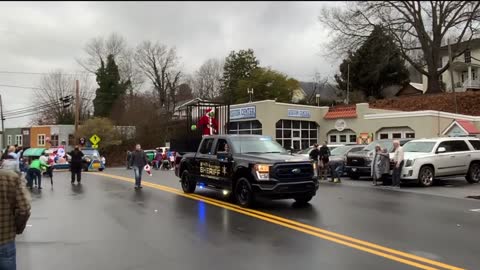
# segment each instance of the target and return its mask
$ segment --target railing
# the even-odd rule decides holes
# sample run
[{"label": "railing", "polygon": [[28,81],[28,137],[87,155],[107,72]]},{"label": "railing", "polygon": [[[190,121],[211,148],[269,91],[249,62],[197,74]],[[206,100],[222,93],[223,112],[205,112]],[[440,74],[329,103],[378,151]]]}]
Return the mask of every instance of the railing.
[{"label": "railing", "polygon": [[468,81],[465,81],[462,85],[463,88],[468,89],[480,89],[480,81],[478,80],[472,80],[471,82],[467,80]]}]

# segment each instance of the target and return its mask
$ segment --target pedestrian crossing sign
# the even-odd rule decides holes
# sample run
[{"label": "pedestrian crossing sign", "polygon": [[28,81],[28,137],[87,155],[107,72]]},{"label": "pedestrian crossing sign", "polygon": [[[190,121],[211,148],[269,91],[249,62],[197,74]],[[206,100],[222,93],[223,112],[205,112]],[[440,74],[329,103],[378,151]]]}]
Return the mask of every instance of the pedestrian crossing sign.
[{"label": "pedestrian crossing sign", "polygon": [[95,144],[91,146],[93,147],[91,148],[97,149],[99,147],[97,146],[99,145]]},{"label": "pedestrian crossing sign", "polygon": [[90,143],[91,141],[93,145],[98,145],[98,144],[101,140],[99,136],[95,134],[91,136],[90,139]]}]

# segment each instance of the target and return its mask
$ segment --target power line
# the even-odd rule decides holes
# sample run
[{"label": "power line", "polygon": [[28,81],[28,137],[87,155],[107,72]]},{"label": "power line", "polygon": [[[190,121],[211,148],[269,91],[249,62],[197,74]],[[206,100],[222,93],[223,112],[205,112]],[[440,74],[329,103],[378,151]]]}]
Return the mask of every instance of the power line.
[{"label": "power line", "polygon": [[0,84],[1,87],[7,87],[16,88],[27,89],[42,90],[42,88],[34,87],[24,86],[10,85]]},{"label": "power line", "polygon": [[0,74],[16,74],[35,75],[49,75],[54,74],[69,75],[73,75],[86,74],[95,75],[90,73],[92,72],[83,71],[81,71],[74,73],[62,73],[52,72],[48,73],[44,72],[30,72],[12,71],[8,71],[2,70],[1,72],[0,70]]}]

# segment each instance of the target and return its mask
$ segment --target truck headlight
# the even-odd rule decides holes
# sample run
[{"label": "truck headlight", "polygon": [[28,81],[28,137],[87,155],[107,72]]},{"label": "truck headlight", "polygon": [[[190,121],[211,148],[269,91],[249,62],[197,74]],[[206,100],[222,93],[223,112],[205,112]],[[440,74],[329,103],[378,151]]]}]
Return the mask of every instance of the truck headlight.
[{"label": "truck headlight", "polygon": [[413,165],[415,161],[413,158],[413,160],[409,159],[407,161],[406,159],[405,166],[405,167],[409,167],[413,166]]},{"label": "truck headlight", "polygon": [[318,177],[318,168],[317,170],[318,165],[317,162],[312,162],[314,174],[315,177]]},{"label": "truck headlight", "polygon": [[265,181],[270,179],[270,165],[266,164],[256,164],[254,167],[255,172],[258,180],[261,180]]}]

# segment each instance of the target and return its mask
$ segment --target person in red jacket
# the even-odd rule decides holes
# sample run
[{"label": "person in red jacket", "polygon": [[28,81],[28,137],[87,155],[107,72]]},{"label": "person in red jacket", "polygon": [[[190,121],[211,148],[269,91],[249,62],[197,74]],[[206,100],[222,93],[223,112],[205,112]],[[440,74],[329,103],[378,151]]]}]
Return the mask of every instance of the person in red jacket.
[{"label": "person in red jacket", "polygon": [[198,122],[198,125],[194,125],[192,126],[192,130],[196,130],[197,126],[202,129],[202,135],[205,136],[216,134],[218,134],[218,122],[216,118],[215,117],[215,112],[210,108],[206,110],[206,114],[201,117]]}]

